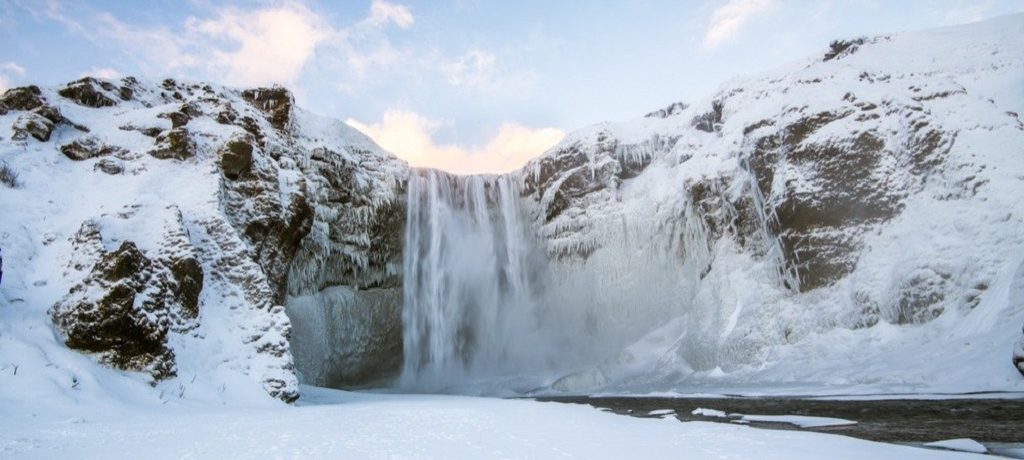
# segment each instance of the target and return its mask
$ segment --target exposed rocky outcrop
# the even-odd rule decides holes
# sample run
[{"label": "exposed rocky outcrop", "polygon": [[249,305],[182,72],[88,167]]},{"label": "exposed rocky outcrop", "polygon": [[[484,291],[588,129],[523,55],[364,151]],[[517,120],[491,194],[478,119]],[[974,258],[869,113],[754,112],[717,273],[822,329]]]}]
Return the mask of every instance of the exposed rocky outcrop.
[{"label": "exposed rocky outcrop", "polygon": [[[0,98],[0,114],[5,114],[9,111],[32,111],[47,105],[38,86],[33,85],[29,86],[8,89]],[[58,123],[59,119],[51,120]]]},{"label": "exposed rocky outcrop", "polygon": [[39,114],[30,112],[20,115],[16,120],[12,126],[12,139],[20,141],[26,140],[31,137],[41,142],[47,142],[55,126],[53,122]]},{"label": "exposed rocky outcrop", "polygon": [[100,171],[111,175],[115,175],[123,173],[125,169],[124,163],[120,160],[109,158],[103,158],[94,165],[94,170]]},{"label": "exposed rocky outcrop", "polygon": [[649,113],[644,116],[647,118],[667,118],[671,116],[677,115],[685,111],[690,106],[683,102],[676,102],[666,107]]},{"label": "exposed rocky outcrop", "polygon": [[91,136],[77,139],[60,147],[61,152],[68,158],[72,160],[79,161],[111,155],[118,156],[128,154],[125,149],[115,146],[105,144],[100,139]]},{"label": "exposed rocky outcrop", "polygon": [[309,233],[313,219],[313,211],[303,192],[304,183],[297,183],[295,193],[282,193],[279,180],[280,171],[276,162],[253,145],[254,141],[250,136],[233,138],[220,151],[220,166],[224,178],[221,182],[220,201],[229,219],[251,245],[256,260],[264,270],[276,292],[275,301],[279,304],[283,303],[290,263],[303,238]]},{"label": "exposed rocky outcrop", "polygon": [[294,104],[294,98],[288,90],[282,87],[275,86],[270,88],[261,88],[246,90],[241,93],[243,99],[264,112],[273,127],[279,130],[286,130],[291,121],[292,108]]},{"label": "exposed rocky outcrop", "polygon": [[42,142],[48,141],[51,134],[59,124],[64,123],[68,124],[80,131],[87,132],[87,128],[66,119],[55,106],[49,104],[38,86],[32,85],[9,89],[0,97],[0,116],[12,111],[20,111],[27,112],[19,116],[12,127],[13,134],[12,139],[23,141],[30,137]]},{"label": "exposed rocky outcrop", "polygon": [[645,169],[656,155],[672,149],[677,137],[655,135],[641,142],[633,143],[620,142],[609,130],[597,130],[580,138],[565,141],[544,155],[530,162],[522,170],[522,194],[533,202],[536,210],[537,225],[552,230],[542,232],[548,241],[548,254],[557,258],[587,258],[600,244],[584,234],[588,225],[560,225],[559,223],[578,219],[594,206],[616,200],[619,188],[625,180],[635,177]]},{"label": "exposed rocky outcrop", "polygon": [[221,293],[216,303],[240,320],[212,326],[222,329],[229,329],[230,336],[239,340],[242,352],[225,355],[222,359],[245,370],[257,380],[269,395],[286,402],[294,402],[299,396],[298,382],[289,341],[292,329],[283,307],[276,299],[277,294],[262,269],[254,259],[249,246],[227,220],[220,214],[198,216],[193,223],[199,238],[204,243],[197,248],[198,257],[209,273],[207,284],[213,291]]},{"label": "exposed rocky outcrop", "polygon": [[156,145],[154,149],[150,150],[149,154],[154,157],[160,159],[167,159],[186,160],[195,156],[196,150],[196,145],[188,130],[184,127],[180,127],[163,132],[156,137]]},{"label": "exposed rocky outcrop", "polygon": [[[283,308],[294,258],[313,228],[315,199],[321,227],[337,236],[359,233],[364,237],[322,242],[324,263],[343,253],[348,258],[344,280],[325,269],[323,285],[389,286],[386,309],[392,320],[398,304],[394,297],[397,276],[386,265],[399,263],[402,208],[398,199],[400,163],[349,131],[308,136],[304,130],[292,130],[297,114],[291,94],[282,88],[240,91],[167,79],[157,86],[129,77],[118,83],[86,77],[57,89],[15,88],[0,98],[1,112],[21,111],[12,126],[14,140],[36,139],[42,149],[62,123],[86,130],[65,120],[46,99],[65,98],[92,111],[88,120],[95,134],[74,138],[49,148],[98,172],[160,184],[176,175],[156,177],[151,174],[154,160],[186,160],[222,173],[209,178],[178,171],[192,178],[162,193],[145,186],[149,192],[179,204],[181,197],[197,193],[198,200],[181,205],[175,218],[168,220],[148,202],[115,215],[103,215],[87,222],[77,238],[67,279],[73,290],[50,310],[53,320],[70,347],[97,354],[101,361],[122,369],[146,371],[158,380],[172,377],[183,368],[194,375],[204,363],[191,352],[182,356],[175,343],[203,343],[209,333],[230,344],[217,361],[254,377],[271,396],[291,403],[298,397],[298,383],[289,343],[291,327]],[[198,233],[187,258],[177,257],[166,244],[176,245],[171,235],[162,243],[153,240],[163,230],[169,235],[188,228]],[[207,298],[214,298],[217,308],[231,309],[235,314],[218,325],[203,325],[198,314]],[[392,333],[380,337],[391,358],[382,365],[392,371],[402,343]],[[365,367],[382,355],[355,353],[345,362]],[[345,381],[354,382],[373,372],[357,370]],[[374,275],[363,271],[367,263],[377,268]],[[136,116],[151,108],[158,116]],[[320,145],[326,136],[333,151]],[[209,125],[205,116],[225,126]],[[131,132],[155,138],[149,142]],[[216,195],[203,200],[206,189]],[[202,203],[215,205],[213,214]]]},{"label": "exposed rocky outcrop", "polygon": [[87,107],[96,108],[108,107],[117,105],[117,100],[114,98],[120,99],[122,94],[127,95],[127,93],[123,93],[112,83],[105,81],[101,81],[91,77],[86,77],[70,83],[58,91],[61,96],[70,99],[76,103]]},{"label": "exposed rocky outcrop", "polygon": [[203,272],[182,222],[180,212],[174,207],[160,212],[168,225],[157,246],[152,246],[145,253],[134,241],[123,241],[108,249],[116,241],[104,236],[105,226],[131,225],[140,209],[127,209],[119,214],[85,222],[72,241],[75,251],[67,276],[82,276],[65,297],[50,309],[50,314],[68,347],[97,354],[102,361],[121,369],[146,372],[158,381],[176,374],[175,355],[167,342],[170,331],[182,332],[195,327],[199,311],[199,294],[203,286]]}]

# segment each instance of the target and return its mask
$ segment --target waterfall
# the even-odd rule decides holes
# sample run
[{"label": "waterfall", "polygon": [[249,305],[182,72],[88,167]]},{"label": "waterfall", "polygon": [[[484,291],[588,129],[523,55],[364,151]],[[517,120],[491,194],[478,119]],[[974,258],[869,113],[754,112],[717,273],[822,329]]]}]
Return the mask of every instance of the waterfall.
[{"label": "waterfall", "polygon": [[540,325],[541,320],[535,284],[536,272],[543,264],[531,261],[537,246],[530,237],[520,205],[518,185],[512,176],[455,176],[432,170],[423,170],[413,174],[409,179],[404,262],[403,338],[404,356],[401,383],[404,387],[436,388],[468,378],[518,371],[537,358],[529,354],[538,348],[529,344]]}]

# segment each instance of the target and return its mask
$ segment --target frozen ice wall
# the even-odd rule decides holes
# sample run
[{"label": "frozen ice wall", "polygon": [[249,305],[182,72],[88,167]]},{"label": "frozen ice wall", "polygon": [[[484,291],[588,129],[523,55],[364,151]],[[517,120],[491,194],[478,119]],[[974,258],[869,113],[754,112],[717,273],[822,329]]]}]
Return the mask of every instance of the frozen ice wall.
[{"label": "frozen ice wall", "polygon": [[524,224],[516,183],[510,177],[456,176],[433,170],[425,170],[414,174],[409,180],[408,189],[403,276],[404,285],[403,328],[404,360],[401,383],[405,387],[435,386],[456,382],[466,377],[520,371],[533,366],[547,347],[540,347],[546,324],[539,303],[539,275],[545,266],[537,257],[536,245]]}]

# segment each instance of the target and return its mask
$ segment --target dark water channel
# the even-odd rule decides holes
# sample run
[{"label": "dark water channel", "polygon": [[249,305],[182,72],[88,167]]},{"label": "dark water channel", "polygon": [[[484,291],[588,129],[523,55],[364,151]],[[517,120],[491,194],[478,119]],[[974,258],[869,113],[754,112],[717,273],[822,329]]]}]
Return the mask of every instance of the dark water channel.
[{"label": "dark water channel", "polygon": [[619,414],[640,417],[657,417],[651,411],[675,410],[667,417],[675,417],[681,421],[700,421],[729,423],[736,418],[709,417],[691,414],[697,408],[715,409],[729,414],[792,415],[839,418],[856,421],[855,425],[814,428],[802,428],[786,423],[750,422],[749,426],[771,429],[812,431],[843,435],[874,441],[918,445],[928,442],[960,438],[971,438],[987,446],[991,453],[1019,457],[1024,456],[1024,399],[942,399],[836,400],[763,397],[698,398],[629,397],[550,397],[537,400],[566,403],[587,404]]}]

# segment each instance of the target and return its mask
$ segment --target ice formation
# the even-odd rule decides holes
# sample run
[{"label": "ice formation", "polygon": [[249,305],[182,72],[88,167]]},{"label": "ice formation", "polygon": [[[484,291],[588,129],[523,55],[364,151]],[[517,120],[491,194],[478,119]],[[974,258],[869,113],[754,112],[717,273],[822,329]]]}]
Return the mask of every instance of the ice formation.
[{"label": "ice formation", "polygon": [[[55,88],[17,87],[0,97],[0,160],[19,175],[18,187],[0,186],[0,236],[6,267],[0,297],[0,364],[40,355],[18,366],[18,393],[0,393],[11,404],[54,382],[99,386],[85,376],[104,371],[66,347],[69,329],[94,327],[91,305],[115,305],[111,314],[128,327],[154,326],[164,372],[124,375],[167,393],[214,399],[254,391],[293,401],[300,382],[341,387],[393,384],[413,390],[504,393],[778,388],[852,388],[867,391],[1016,391],[1024,384],[1019,374],[1024,265],[1024,138],[1024,92],[1024,15],[1015,15],[971,25],[838,42],[821,54],[762,74],[731,81],[705,100],[670,106],[647,117],[583,128],[513,174],[464,177],[412,168],[342,123],[303,112],[283,87],[241,90],[194,82],[84,79]],[[138,299],[166,299],[137,309],[122,286],[141,296],[145,277],[160,277],[179,257],[164,257],[158,237],[172,231],[203,276],[195,316],[187,325],[159,324],[175,314],[180,299],[145,294]],[[126,259],[157,263],[152,269],[106,270],[76,248],[75,232],[96,219],[110,223],[101,236],[116,235]],[[89,321],[53,323],[46,312],[64,298],[75,301],[54,310],[84,312]],[[153,367],[125,360],[104,350],[84,350],[126,372]],[[173,207],[176,219],[153,217]],[[0,389],[14,382],[0,372]]]}]

